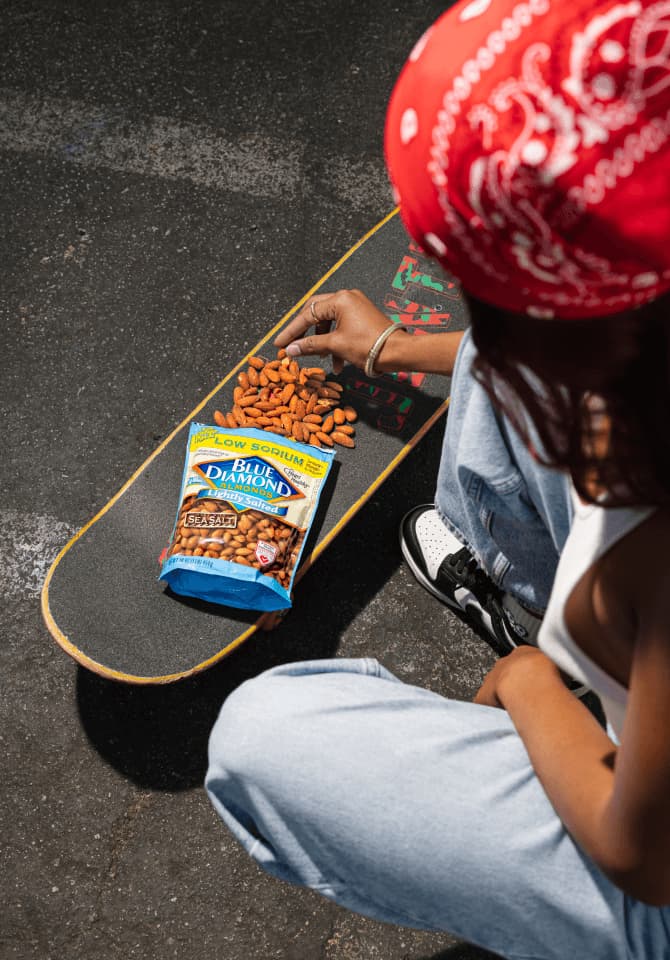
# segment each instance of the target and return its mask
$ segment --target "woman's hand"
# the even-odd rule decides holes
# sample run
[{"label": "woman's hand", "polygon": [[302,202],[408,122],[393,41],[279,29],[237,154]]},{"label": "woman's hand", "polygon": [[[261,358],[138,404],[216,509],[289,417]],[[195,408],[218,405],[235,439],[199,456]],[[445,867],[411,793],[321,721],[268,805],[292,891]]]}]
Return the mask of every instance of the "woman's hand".
[{"label": "woman's hand", "polygon": [[[335,294],[316,294],[281,332],[274,341],[276,346],[285,348],[289,356],[325,355],[332,354],[334,372],[339,373],[346,361],[363,370],[369,351],[379,336],[389,325],[389,319],[359,290],[340,290]],[[408,336],[399,330],[393,337]],[[314,326],[314,335],[304,336]]]},{"label": "woman's hand", "polygon": [[[273,341],[278,348],[285,348],[290,357],[332,354],[334,373],[340,373],[346,361],[364,371],[370,350],[382,332],[389,327],[390,319],[359,290],[342,290],[336,293],[315,295]],[[453,370],[463,331],[449,331],[416,336],[399,328],[385,342],[374,363],[376,373],[391,373],[399,371],[425,372],[449,376]],[[304,336],[313,326],[315,333]]]},{"label": "woman's hand", "polygon": [[529,646],[520,646],[506,656],[499,659],[487,675],[474,699],[477,704],[507,709],[507,701],[518,695],[524,696],[526,691],[537,688],[547,682],[557,681],[560,686],[564,686],[559,669],[545,654],[535,647]]}]

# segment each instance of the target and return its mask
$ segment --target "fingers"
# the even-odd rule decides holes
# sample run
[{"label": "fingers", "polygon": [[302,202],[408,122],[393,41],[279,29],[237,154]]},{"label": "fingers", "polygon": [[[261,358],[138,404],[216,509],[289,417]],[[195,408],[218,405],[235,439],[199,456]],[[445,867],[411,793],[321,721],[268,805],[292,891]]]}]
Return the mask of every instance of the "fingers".
[{"label": "fingers", "polygon": [[276,347],[284,348],[289,356],[332,354],[334,372],[340,372],[345,362],[364,370],[369,350],[379,335],[388,325],[388,318],[361,291],[344,289],[332,294],[314,295],[274,340]]},{"label": "fingers", "polygon": [[294,340],[285,347],[288,356],[294,357],[301,356],[318,355],[322,356],[332,353],[330,344],[331,334],[324,334],[322,335],[312,335],[305,338]]},{"label": "fingers", "polygon": [[[313,296],[301,310],[283,329],[276,338],[274,343],[278,348],[287,347],[291,342],[300,338],[314,325],[317,335],[325,334],[330,330],[331,324],[336,318],[332,304],[327,303],[335,298],[333,294],[321,294]],[[315,305],[312,313],[311,304]],[[315,325],[314,316],[316,316],[317,322]]]}]

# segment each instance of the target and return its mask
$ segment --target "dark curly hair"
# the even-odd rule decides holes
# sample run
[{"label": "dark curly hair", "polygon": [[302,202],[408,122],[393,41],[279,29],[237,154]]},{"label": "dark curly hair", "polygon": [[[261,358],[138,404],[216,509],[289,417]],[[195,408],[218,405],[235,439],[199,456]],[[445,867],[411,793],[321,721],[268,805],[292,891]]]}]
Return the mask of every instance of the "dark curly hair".
[{"label": "dark curly hair", "polygon": [[472,371],[499,410],[505,413],[541,463],[569,472],[578,493],[585,500],[611,506],[670,505],[670,294],[653,303],[612,316],[578,321],[542,320],[499,310],[468,295],[473,338],[478,354]]}]

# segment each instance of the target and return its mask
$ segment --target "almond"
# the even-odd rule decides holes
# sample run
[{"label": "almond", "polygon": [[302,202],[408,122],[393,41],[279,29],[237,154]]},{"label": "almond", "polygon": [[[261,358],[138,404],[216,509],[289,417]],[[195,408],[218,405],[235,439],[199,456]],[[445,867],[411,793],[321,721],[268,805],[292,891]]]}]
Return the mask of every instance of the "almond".
[{"label": "almond", "polygon": [[333,431],[329,436],[337,443],[345,447],[351,448],[355,447],[355,442],[353,438],[346,434],[338,431]]}]

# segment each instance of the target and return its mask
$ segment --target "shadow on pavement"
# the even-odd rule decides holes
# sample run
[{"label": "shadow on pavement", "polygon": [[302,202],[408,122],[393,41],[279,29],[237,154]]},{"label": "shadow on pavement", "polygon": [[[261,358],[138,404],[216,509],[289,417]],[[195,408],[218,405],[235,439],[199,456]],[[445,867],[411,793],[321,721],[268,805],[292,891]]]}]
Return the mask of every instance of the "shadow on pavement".
[{"label": "shadow on pavement", "polygon": [[342,635],[358,614],[365,609],[402,562],[397,533],[399,520],[413,504],[432,499],[439,460],[443,421],[437,424],[354,519],[296,587],[296,606],[278,628],[268,633],[258,633],[211,670],[173,684],[139,686],[116,683],[79,667],[77,678],[77,702],[82,725],[92,745],[109,764],[142,787],[171,791],[185,790],[202,782],[206,769],[207,738],[223,701],[240,683],[280,663],[336,656]]},{"label": "shadow on pavement", "polygon": [[498,956],[480,948],[466,944],[457,944],[435,954],[418,959],[421,960],[501,960]]}]

